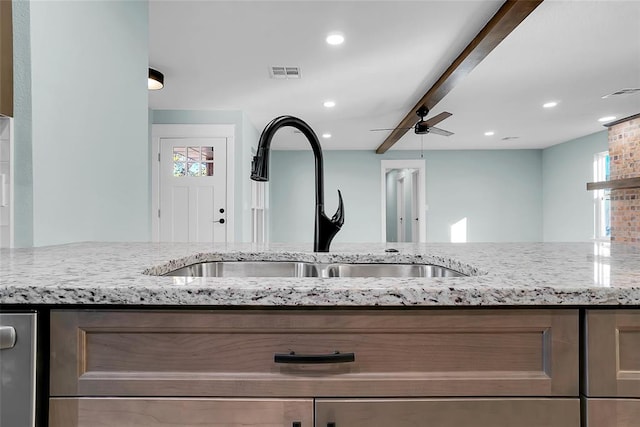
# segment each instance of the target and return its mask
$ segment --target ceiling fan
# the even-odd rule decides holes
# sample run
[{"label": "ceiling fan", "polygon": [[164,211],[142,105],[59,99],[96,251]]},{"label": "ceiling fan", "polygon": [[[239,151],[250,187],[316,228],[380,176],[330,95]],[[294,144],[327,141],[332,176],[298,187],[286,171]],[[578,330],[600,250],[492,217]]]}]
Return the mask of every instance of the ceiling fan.
[{"label": "ceiling fan", "polygon": [[[450,112],[443,112],[429,119],[425,120],[424,117],[428,114],[429,110],[426,106],[421,106],[415,113],[421,118],[413,127],[415,133],[421,135],[429,133],[445,136],[453,135],[454,133],[434,126],[452,115]],[[411,129],[411,126],[406,128],[375,129],[371,129],[371,131],[386,131],[399,129],[406,130]]]}]

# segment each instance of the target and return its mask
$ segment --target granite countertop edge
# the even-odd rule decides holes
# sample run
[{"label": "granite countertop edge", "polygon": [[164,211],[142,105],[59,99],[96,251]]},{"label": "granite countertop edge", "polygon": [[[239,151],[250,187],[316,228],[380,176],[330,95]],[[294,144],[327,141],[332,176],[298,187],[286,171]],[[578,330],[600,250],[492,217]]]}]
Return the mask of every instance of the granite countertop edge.
[{"label": "granite countertop edge", "polygon": [[[591,243],[393,244],[399,253],[386,253],[390,244],[356,244],[339,246],[331,253],[314,253],[298,245],[271,245],[267,247],[244,244],[229,245],[87,242],[37,248],[0,251],[0,305],[104,306],[237,307],[392,307],[631,306],[640,305],[640,251],[637,247],[609,245],[600,251]],[[192,278],[157,276],[192,263],[216,260],[290,260],[316,262],[357,262],[423,263],[439,265],[465,273],[468,277],[424,278]]]}]

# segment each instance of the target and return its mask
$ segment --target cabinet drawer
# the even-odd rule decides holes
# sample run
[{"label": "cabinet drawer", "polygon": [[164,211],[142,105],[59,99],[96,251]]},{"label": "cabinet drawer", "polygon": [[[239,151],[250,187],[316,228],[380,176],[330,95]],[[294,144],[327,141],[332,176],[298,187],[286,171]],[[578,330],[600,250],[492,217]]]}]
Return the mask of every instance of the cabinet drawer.
[{"label": "cabinet drawer", "polygon": [[227,427],[313,427],[313,401],[309,399],[204,399],[137,398],[50,398],[49,413],[49,427],[120,427],[125,426],[148,427],[161,425],[168,427],[222,426]]},{"label": "cabinet drawer", "polygon": [[[578,316],[576,310],[440,310],[408,311],[393,310],[205,311],[51,311],[51,373],[50,390],[52,396],[217,396],[256,397],[353,396],[364,397],[387,396],[578,396]],[[355,354],[355,362],[318,364],[274,363],[274,354],[331,354],[336,351]]]},{"label": "cabinet drawer", "polygon": [[568,399],[561,398],[511,399],[501,399],[317,399],[316,404],[316,427],[333,426],[338,427],[404,427],[427,426],[452,427],[580,427],[580,403],[578,398]]},{"label": "cabinet drawer", "polygon": [[640,397],[640,310],[588,310],[586,315],[587,349],[587,370],[586,395],[592,397]]},{"label": "cabinet drawer", "polygon": [[637,427],[640,419],[640,400],[632,399],[595,399],[591,398],[587,400],[587,427]]}]

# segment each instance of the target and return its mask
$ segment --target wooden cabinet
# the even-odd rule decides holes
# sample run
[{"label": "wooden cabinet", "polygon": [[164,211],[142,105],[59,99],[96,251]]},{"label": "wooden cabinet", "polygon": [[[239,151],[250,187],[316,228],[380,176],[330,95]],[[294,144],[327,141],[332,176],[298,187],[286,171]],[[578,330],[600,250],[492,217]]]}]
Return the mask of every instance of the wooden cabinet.
[{"label": "wooden cabinet", "polygon": [[640,418],[640,400],[636,399],[611,399],[587,398],[586,413],[587,421],[585,427],[638,427]]},{"label": "wooden cabinet", "polygon": [[12,16],[12,1],[2,0],[0,3],[0,115],[9,116],[13,116],[13,39]]},{"label": "wooden cabinet", "polygon": [[587,374],[585,392],[588,397],[615,397],[640,398],[640,310],[630,310],[618,309],[616,310],[587,310],[586,319]]},{"label": "wooden cabinet", "polygon": [[[89,419],[99,412],[130,412],[121,408],[135,407],[134,414],[152,413],[157,408],[198,408],[185,413],[213,412],[212,406],[255,399],[317,399],[317,413],[331,414],[333,410],[323,410],[330,401],[320,398],[379,398],[383,400],[362,400],[359,406],[409,405],[416,414],[442,413],[442,427],[457,421],[454,408],[465,408],[466,414],[487,412],[486,423],[473,426],[501,426],[488,413],[492,411],[506,412],[513,403],[517,409],[563,414],[567,427],[578,414],[578,310],[337,310],[203,310],[157,311],[55,310],[51,311],[50,384],[52,426],[68,425],[55,421],[59,419]],[[279,363],[291,357],[312,356],[315,362],[332,362],[343,357],[342,363]],[[485,396],[492,399],[450,399]],[[392,423],[386,424],[400,427],[416,425]],[[339,401],[340,408],[350,401]],[[426,399],[447,396],[444,400]]]},{"label": "wooden cabinet", "polygon": [[586,427],[637,427],[640,419],[640,310],[634,309],[597,310],[592,309],[586,311],[585,333],[586,365],[584,392],[586,396]]},{"label": "wooden cabinet", "polygon": [[476,398],[472,399],[316,399],[316,427],[330,426],[332,422],[337,427],[404,427],[423,426],[454,427],[477,427],[481,426],[494,427],[580,427],[579,399],[511,399],[496,399]]},{"label": "wooden cabinet", "polygon": [[57,427],[97,427],[101,426],[154,427],[160,425],[164,426],[187,427],[205,426],[214,427],[313,427],[313,401],[309,399],[199,399],[145,398],[81,398],[63,399],[55,398],[50,400],[50,416],[49,425]]}]

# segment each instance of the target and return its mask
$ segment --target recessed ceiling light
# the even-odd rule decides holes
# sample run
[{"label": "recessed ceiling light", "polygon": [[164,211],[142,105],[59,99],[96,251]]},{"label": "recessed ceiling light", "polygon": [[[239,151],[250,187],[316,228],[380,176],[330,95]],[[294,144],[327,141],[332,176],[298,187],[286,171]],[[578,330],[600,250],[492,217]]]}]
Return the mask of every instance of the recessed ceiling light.
[{"label": "recessed ceiling light", "polygon": [[324,133],[323,132],[322,137],[326,139],[331,138],[332,135],[329,133]]},{"label": "recessed ceiling light", "polygon": [[557,106],[558,103],[554,101],[550,101],[552,102],[548,102],[544,104],[543,103],[543,108],[552,108],[556,106]]},{"label": "recessed ceiling light", "polygon": [[493,131],[488,131],[483,134],[486,136],[492,136],[496,133]]},{"label": "recessed ceiling light", "polygon": [[331,45],[339,45],[343,43],[344,41],[344,37],[345,36],[340,33],[330,33],[326,38],[326,42]]},{"label": "recessed ceiling light", "polygon": [[335,107],[336,104],[335,101],[332,100],[328,100],[323,103],[323,106],[327,108],[331,108]]},{"label": "recessed ceiling light", "polygon": [[606,116],[598,119],[599,122],[606,122],[611,121],[616,119],[616,116]]}]

